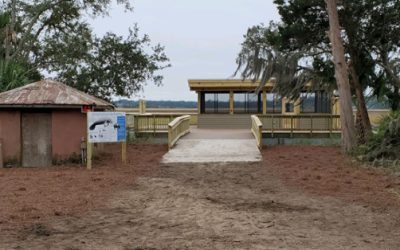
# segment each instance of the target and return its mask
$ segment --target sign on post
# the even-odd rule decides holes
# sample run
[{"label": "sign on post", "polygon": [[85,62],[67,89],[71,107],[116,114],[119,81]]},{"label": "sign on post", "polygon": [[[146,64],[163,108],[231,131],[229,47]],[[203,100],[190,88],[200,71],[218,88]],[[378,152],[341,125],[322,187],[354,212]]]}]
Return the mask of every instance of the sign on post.
[{"label": "sign on post", "polygon": [[88,142],[93,143],[119,142],[126,141],[126,117],[125,113],[119,112],[88,112]]},{"label": "sign on post", "polygon": [[122,142],[122,160],[125,165],[126,163],[126,114],[122,112],[88,112],[87,115],[87,168],[91,170],[92,160],[92,143],[103,143]]}]

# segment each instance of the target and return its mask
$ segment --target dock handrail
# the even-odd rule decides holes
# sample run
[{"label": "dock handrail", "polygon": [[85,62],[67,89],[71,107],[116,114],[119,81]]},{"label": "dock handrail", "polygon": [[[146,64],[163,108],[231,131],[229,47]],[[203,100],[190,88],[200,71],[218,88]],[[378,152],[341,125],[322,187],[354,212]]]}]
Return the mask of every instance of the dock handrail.
[{"label": "dock handrail", "polygon": [[168,145],[169,149],[171,149],[181,137],[190,132],[190,115],[185,115],[176,118],[168,124]]},{"label": "dock handrail", "polygon": [[340,115],[324,114],[310,114],[290,115],[272,114],[270,115],[259,115],[258,117],[261,121],[263,125],[263,130],[271,133],[272,135],[276,132],[287,132],[291,134],[298,132],[304,132],[312,134],[315,133],[323,132],[331,134],[335,132],[340,132],[341,128],[340,119]]},{"label": "dock handrail", "polygon": [[[126,113],[127,119],[127,127],[132,130],[136,133],[151,133],[155,135],[157,133],[166,133],[168,129],[168,124],[176,118],[185,115],[189,114],[168,113],[162,114],[161,113],[155,114],[148,113],[144,114],[130,113]],[[190,115],[190,121],[191,125],[197,125],[197,114],[195,115]]]},{"label": "dock handrail", "polygon": [[257,115],[252,115],[251,117],[252,125],[252,129],[251,127],[252,132],[255,137],[257,144],[257,145],[260,150],[262,147],[262,130],[263,126],[260,120]]}]

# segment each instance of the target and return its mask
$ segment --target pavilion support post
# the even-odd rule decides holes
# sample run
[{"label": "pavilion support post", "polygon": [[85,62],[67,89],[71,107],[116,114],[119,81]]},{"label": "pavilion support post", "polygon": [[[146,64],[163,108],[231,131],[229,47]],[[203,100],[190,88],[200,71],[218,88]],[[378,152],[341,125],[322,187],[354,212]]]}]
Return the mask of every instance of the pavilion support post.
[{"label": "pavilion support post", "polygon": [[266,90],[263,90],[262,95],[262,114],[265,115],[267,114],[267,97]]},{"label": "pavilion support post", "polygon": [[201,98],[202,100],[201,96],[201,92],[199,90],[197,93],[198,96],[197,101],[197,113],[200,114],[201,114],[201,105],[202,107]]},{"label": "pavilion support post", "polygon": [[[331,113],[333,115],[340,115],[340,103],[338,97],[333,97],[332,99],[331,110],[332,108]],[[333,120],[332,118],[332,127],[333,127],[335,123],[335,127],[338,128],[338,121],[337,119]]]},{"label": "pavilion support post", "polygon": [[339,115],[340,113],[340,103],[337,97],[333,97],[335,98],[332,98],[332,105],[331,103],[332,108],[331,113],[334,115]]},{"label": "pavilion support post", "polygon": [[301,112],[301,102],[300,98],[298,99],[294,102],[294,113],[295,115],[299,115]]},{"label": "pavilion support post", "polygon": [[232,116],[234,113],[234,92],[232,91],[230,91],[229,96],[229,112]]},{"label": "pavilion support post", "polygon": [[285,115],[288,113],[290,112],[287,112],[286,108],[286,104],[288,103],[288,98],[284,97],[282,99],[282,114]]}]

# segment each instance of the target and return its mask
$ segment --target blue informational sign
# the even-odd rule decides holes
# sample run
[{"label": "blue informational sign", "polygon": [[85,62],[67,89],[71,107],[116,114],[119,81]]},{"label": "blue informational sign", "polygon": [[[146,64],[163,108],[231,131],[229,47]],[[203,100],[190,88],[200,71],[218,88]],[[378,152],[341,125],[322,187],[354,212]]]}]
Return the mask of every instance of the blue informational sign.
[{"label": "blue informational sign", "polygon": [[114,142],[121,142],[126,141],[126,114],[122,112],[88,112],[87,114],[88,124],[87,122],[88,140],[91,143]]},{"label": "blue informational sign", "polygon": [[117,131],[117,135],[118,141],[126,141],[126,116],[118,116],[117,119],[118,126],[119,126]]}]

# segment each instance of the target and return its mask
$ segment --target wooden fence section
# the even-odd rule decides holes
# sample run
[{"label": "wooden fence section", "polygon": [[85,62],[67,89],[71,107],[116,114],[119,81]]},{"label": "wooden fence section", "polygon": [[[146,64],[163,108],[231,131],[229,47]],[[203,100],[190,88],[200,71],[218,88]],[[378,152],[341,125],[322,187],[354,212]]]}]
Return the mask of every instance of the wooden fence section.
[{"label": "wooden fence section", "polygon": [[190,115],[186,115],[184,116],[178,117],[168,124],[168,146],[170,150],[182,136],[190,132]]},{"label": "wooden fence section", "polygon": [[292,135],[295,133],[310,133],[311,135],[314,133],[336,133],[341,131],[340,115],[308,114],[310,115],[260,115],[258,116],[262,123],[264,132],[273,134],[276,133],[289,133]]},{"label": "wooden fence section", "polygon": [[[197,108],[146,108],[146,113],[155,114],[171,114],[190,115],[197,114]],[[116,111],[121,112],[136,114],[138,114],[140,113],[140,109],[138,108],[118,108],[117,106]]]},{"label": "wooden fence section", "polygon": [[177,117],[179,117],[179,115],[173,115],[151,114],[146,114],[142,115],[134,114],[127,114],[127,127],[130,129],[134,129],[135,133],[157,133],[162,132],[166,133],[168,130],[168,124],[172,121]]},{"label": "wooden fence section", "polygon": [[[127,121],[127,125],[128,129],[133,129],[137,133],[167,133],[168,129],[168,124],[176,118],[182,116],[181,114],[132,114],[126,113]],[[191,115],[190,123],[192,126],[194,122]],[[197,118],[195,122],[197,124]]]},{"label": "wooden fence section", "polygon": [[252,115],[251,117],[252,125],[252,129],[251,127],[252,132],[255,137],[257,144],[258,148],[261,149],[262,147],[262,131],[263,125],[260,120],[256,115]]}]

